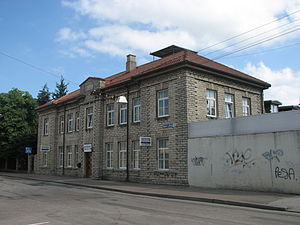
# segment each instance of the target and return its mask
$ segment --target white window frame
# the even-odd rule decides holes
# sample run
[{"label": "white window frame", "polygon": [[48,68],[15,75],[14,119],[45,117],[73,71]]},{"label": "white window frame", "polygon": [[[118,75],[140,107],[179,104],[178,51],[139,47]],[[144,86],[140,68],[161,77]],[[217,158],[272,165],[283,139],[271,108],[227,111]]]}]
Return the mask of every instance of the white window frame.
[{"label": "white window frame", "polygon": [[128,109],[127,105],[129,104],[125,103],[120,103],[119,114],[120,121],[120,125],[124,125],[127,124],[127,114],[128,112],[127,107]]},{"label": "white window frame", "polygon": [[115,108],[114,104],[108,104],[107,107],[107,126],[114,126],[115,120]]},{"label": "white window frame", "polygon": [[59,154],[58,157],[58,165],[59,167],[63,167],[64,163],[63,160],[64,162],[64,151],[63,146],[59,146],[58,149]]},{"label": "white window frame", "polygon": [[250,116],[251,114],[251,99],[246,97],[243,97],[242,100],[242,106],[243,116]]},{"label": "white window frame", "polygon": [[273,113],[277,113],[278,111],[278,105],[271,104],[270,107],[270,112]]},{"label": "white window frame", "polygon": [[141,105],[140,98],[137,98],[133,99],[133,122],[136,123],[140,122],[141,114]]},{"label": "white window frame", "polygon": [[118,143],[119,153],[119,169],[122,169],[123,170],[127,168],[127,157],[126,142],[120,142]]},{"label": "white window frame", "polygon": [[217,117],[217,91],[208,89],[206,91],[207,112],[207,116],[210,117]]},{"label": "white window frame", "polygon": [[234,116],[234,95],[226,93],[225,94],[224,96],[225,100],[225,118],[233,118]]},{"label": "white window frame", "polygon": [[[169,150],[168,146],[169,144],[169,140],[167,138],[157,139],[157,151],[158,157],[157,155],[158,163],[158,170],[169,170],[170,165],[169,164],[170,161],[169,156]],[[164,142],[166,143],[163,143]]]},{"label": "white window frame", "polygon": [[89,129],[93,128],[93,107],[88,107],[90,108],[86,108],[86,128]]},{"label": "white window frame", "polygon": [[80,129],[80,116],[79,112],[76,112],[75,115],[75,131],[79,131]]},{"label": "white window frame", "polygon": [[43,167],[47,167],[48,165],[48,151],[42,151],[42,165]]},{"label": "white window frame", "polygon": [[166,89],[157,92],[157,116],[158,118],[165,117],[169,116],[169,93],[168,89]]},{"label": "white window frame", "polygon": [[48,118],[44,118],[43,125],[43,134],[45,135],[49,135],[49,119]]},{"label": "white window frame", "polygon": [[61,114],[60,119],[59,130],[60,128],[59,133],[62,134],[64,133],[64,116],[62,115]]},{"label": "white window frame", "polygon": [[72,146],[66,146],[66,151],[67,155],[66,160],[66,164],[67,168],[72,168],[73,164],[73,157]]},{"label": "white window frame", "polygon": [[113,158],[113,143],[107,143],[105,144],[106,154],[106,168],[108,169],[112,169],[113,167],[113,163],[112,165],[113,161],[112,162]]},{"label": "white window frame", "polygon": [[140,152],[139,139],[138,141],[134,141],[132,142],[133,156],[133,169],[140,169]]},{"label": "white window frame", "polygon": [[67,128],[67,132],[70,133],[73,131],[73,113],[69,113],[71,114],[68,114],[67,119],[68,117]]}]

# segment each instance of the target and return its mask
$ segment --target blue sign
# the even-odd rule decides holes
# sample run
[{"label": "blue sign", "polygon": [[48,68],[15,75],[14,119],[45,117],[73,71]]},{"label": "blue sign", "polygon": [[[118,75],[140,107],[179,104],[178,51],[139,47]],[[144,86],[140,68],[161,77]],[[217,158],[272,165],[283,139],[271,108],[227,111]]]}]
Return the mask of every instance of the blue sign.
[{"label": "blue sign", "polygon": [[32,148],[30,147],[25,147],[25,153],[28,154],[32,154]]},{"label": "blue sign", "polygon": [[174,123],[168,123],[170,124],[166,124],[162,125],[162,128],[172,128],[176,126],[176,124]]}]

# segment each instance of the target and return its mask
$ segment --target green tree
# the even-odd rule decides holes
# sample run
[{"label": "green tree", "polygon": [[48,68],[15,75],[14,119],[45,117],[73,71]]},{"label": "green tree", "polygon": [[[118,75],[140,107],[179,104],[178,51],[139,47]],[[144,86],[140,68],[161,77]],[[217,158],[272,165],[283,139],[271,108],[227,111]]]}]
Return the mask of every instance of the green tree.
[{"label": "green tree", "polygon": [[53,94],[52,95],[53,99],[56,99],[61,97],[67,94],[68,90],[67,89],[68,83],[65,83],[65,81],[62,75],[59,83],[56,83],[56,88]]},{"label": "green tree", "polygon": [[43,89],[39,90],[39,92],[37,96],[37,99],[38,105],[42,105],[50,101],[51,99],[51,92],[50,92],[48,87],[47,84],[47,82],[43,87]]},{"label": "green tree", "polygon": [[13,89],[6,93],[0,93],[0,158],[8,158],[10,157],[20,159],[26,157],[24,150],[25,147],[31,147],[36,151],[37,135],[37,115],[35,111],[37,104],[36,100],[27,92],[21,91],[17,89]]}]

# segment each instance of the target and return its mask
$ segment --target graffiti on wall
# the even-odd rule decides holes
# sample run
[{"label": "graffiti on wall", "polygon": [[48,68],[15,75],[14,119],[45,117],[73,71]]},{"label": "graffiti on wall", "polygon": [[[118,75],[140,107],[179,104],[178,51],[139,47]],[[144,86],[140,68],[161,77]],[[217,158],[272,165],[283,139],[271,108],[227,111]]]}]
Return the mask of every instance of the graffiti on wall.
[{"label": "graffiti on wall", "polygon": [[280,162],[280,157],[283,156],[284,153],[283,152],[281,149],[278,149],[274,150],[270,149],[270,151],[268,151],[262,154],[263,157],[271,162],[272,161],[275,159],[278,161],[276,162]]},{"label": "graffiti on wall", "polygon": [[287,179],[291,180],[295,180],[296,179],[295,172],[293,168],[285,169],[287,168],[279,168],[278,165],[275,169],[275,178],[279,178],[287,180]]},{"label": "graffiti on wall", "polygon": [[191,158],[191,161],[194,166],[204,166],[205,164],[205,160],[208,159],[200,156],[201,157],[194,156],[196,157]]},{"label": "graffiti on wall", "polygon": [[226,152],[225,154],[225,158],[227,165],[232,166],[240,166],[243,168],[247,167],[248,168],[253,167],[251,166],[255,165],[255,160],[252,156],[252,149],[248,148],[244,151],[239,152],[236,150],[233,152]]}]

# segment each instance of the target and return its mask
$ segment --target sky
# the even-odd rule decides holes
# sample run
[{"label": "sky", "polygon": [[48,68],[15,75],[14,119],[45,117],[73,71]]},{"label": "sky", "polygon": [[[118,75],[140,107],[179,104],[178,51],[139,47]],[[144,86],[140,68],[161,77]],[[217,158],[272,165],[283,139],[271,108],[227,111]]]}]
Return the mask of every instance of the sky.
[{"label": "sky", "polygon": [[149,53],[173,44],[196,51],[201,55],[270,83],[273,86],[264,92],[265,100],[279,100],[285,105],[296,105],[300,103],[300,0],[253,0],[249,1],[231,0],[162,0],[42,0],[0,0],[0,93],[7,92],[13,88],[30,92],[35,98],[46,83],[49,88],[53,92],[62,75],[68,84],[69,92],[76,90],[85,79],[90,76],[104,78],[125,70],[126,54],[133,54],[137,56],[137,64],[140,65],[153,60]]}]

